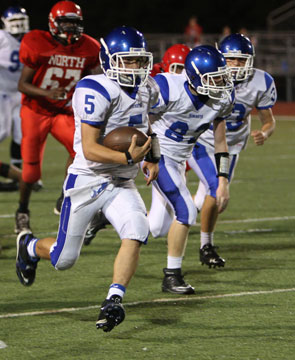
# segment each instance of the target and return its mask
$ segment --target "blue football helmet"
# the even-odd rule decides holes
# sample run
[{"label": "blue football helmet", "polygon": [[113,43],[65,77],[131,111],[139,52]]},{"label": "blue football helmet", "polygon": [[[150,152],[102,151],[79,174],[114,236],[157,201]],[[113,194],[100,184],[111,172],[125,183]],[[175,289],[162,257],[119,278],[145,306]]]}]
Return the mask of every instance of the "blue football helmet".
[{"label": "blue football helmet", "polygon": [[230,71],[226,64],[226,61],[222,53],[212,46],[208,45],[196,46],[186,57],[185,65],[185,69],[188,80],[193,89],[199,94],[208,96],[213,99],[219,100],[225,98],[230,98],[233,87],[234,86],[232,81]]},{"label": "blue football helmet", "polygon": [[15,36],[21,35],[28,32],[29,30],[29,18],[25,9],[21,7],[17,6],[12,6],[5,10],[2,15],[1,19],[4,25],[4,30]]},{"label": "blue football helmet", "polygon": [[247,79],[253,72],[253,66],[255,53],[253,44],[251,42],[247,37],[241,34],[237,33],[236,34],[232,34],[223,39],[219,45],[219,49],[223,54],[227,58],[231,58],[235,59],[236,58],[245,59],[245,63],[244,66],[229,66],[234,80],[238,81],[242,81]]},{"label": "blue football helmet", "polygon": [[[101,44],[100,59],[102,68],[106,76],[111,79],[117,81],[119,85],[130,87],[141,86],[145,84],[152,69],[152,62],[153,58],[152,53],[146,51],[146,42],[142,34],[134,28],[122,26],[115,29],[104,38],[100,39]],[[137,65],[137,68],[130,68],[126,63],[135,61]]]}]

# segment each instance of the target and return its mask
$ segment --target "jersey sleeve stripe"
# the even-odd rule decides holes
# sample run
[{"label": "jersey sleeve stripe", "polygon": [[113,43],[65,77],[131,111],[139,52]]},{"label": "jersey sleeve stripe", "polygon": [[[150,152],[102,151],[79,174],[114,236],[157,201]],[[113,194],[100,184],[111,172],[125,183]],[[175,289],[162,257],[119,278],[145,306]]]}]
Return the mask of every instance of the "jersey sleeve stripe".
[{"label": "jersey sleeve stripe", "polygon": [[256,109],[261,110],[272,108],[274,104],[271,104],[271,105],[259,107],[256,107]]},{"label": "jersey sleeve stripe", "polygon": [[273,81],[273,78],[267,73],[264,74],[266,86],[267,91],[269,89]]},{"label": "jersey sleeve stripe", "polygon": [[111,102],[111,98],[108,92],[102,85],[95,81],[91,79],[82,79],[77,83],[76,88],[86,88],[94,90],[98,92],[102,95],[110,102]]},{"label": "jersey sleeve stripe", "polygon": [[184,87],[188,95],[197,111],[201,109],[205,104],[205,103],[201,101],[199,96],[197,95],[193,95],[191,91],[189,89],[189,84],[187,80],[184,84]]},{"label": "jersey sleeve stripe", "polygon": [[169,87],[167,79],[164,76],[160,75],[156,75],[154,78],[154,79],[157,83],[160,88],[160,91],[164,101],[167,106],[169,99]]}]

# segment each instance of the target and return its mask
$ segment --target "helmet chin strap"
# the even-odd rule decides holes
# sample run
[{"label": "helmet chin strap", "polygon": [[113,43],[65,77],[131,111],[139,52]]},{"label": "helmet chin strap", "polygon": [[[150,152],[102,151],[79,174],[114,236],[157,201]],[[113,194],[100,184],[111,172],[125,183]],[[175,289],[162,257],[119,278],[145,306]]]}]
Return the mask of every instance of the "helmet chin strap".
[{"label": "helmet chin strap", "polygon": [[75,38],[75,34],[71,33],[63,33],[55,35],[55,38],[64,45],[70,45],[75,43],[75,42],[79,39]]}]

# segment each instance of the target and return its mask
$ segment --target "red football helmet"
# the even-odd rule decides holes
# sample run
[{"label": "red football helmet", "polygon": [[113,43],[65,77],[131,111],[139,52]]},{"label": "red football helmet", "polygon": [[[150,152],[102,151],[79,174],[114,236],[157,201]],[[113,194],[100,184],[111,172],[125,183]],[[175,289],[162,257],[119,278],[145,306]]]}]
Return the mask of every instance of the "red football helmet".
[{"label": "red football helmet", "polygon": [[187,46],[183,44],[176,44],[167,49],[162,59],[162,69],[166,72],[172,73],[176,73],[177,67],[181,67],[184,68],[184,65],[187,54],[190,52],[190,48]]},{"label": "red football helmet", "polygon": [[150,76],[154,77],[156,75],[159,73],[162,73],[163,72],[162,65],[161,63],[155,63],[153,66],[152,70],[150,74]]},{"label": "red football helmet", "polygon": [[78,40],[81,36],[83,32],[83,19],[82,12],[80,6],[71,1],[60,1],[55,4],[52,8],[49,14],[49,29],[52,35],[57,38],[66,45],[72,44]]}]

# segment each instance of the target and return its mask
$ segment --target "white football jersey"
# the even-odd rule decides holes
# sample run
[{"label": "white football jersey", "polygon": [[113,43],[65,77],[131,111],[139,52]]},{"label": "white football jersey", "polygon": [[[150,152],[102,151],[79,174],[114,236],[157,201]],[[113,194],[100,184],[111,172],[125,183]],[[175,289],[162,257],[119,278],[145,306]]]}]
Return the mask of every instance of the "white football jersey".
[{"label": "white football jersey", "polygon": [[96,126],[100,126],[102,130],[99,142],[102,142],[104,136],[114,129],[123,126],[133,126],[145,133],[148,133],[149,123],[148,114],[152,106],[158,101],[159,89],[155,81],[150,77],[146,85],[133,89],[129,93],[122,89],[115,81],[111,80],[103,74],[87,76],[78,82],[72,99],[75,118],[75,123],[74,148],[76,155],[73,163],[70,168],[70,172],[74,174],[93,174],[105,176],[116,176],[126,178],[135,178],[139,168],[138,164],[132,165],[110,164],[93,162],[85,159],[82,148],[81,139],[81,122],[87,123]]},{"label": "white football jersey", "polygon": [[[241,150],[245,148],[250,133],[251,121],[251,116],[250,114],[253,108],[260,109],[267,109],[273,107],[277,98],[276,88],[273,78],[266,72],[258,69],[254,69],[253,74],[247,80],[240,82],[236,82],[235,87],[235,104],[232,113],[226,120],[226,136],[230,154],[238,154]],[[212,129],[209,129],[199,137],[198,142],[205,146],[210,146],[213,152],[214,142],[213,133]]]},{"label": "white football jersey", "polygon": [[160,88],[161,95],[157,104],[150,113],[159,115],[161,118],[153,123],[152,128],[157,135],[159,139],[161,150],[161,154],[168,156],[178,162],[184,161],[190,157],[193,148],[200,134],[207,130],[214,119],[218,118],[222,119],[229,115],[232,109],[233,97],[230,99],[214,100],[206,96],[196,96],[191,93],[189,89],[189,85],[185,74],[177,74],[164,73],[154,76]]},{"label": "white football jersey", "polygon": [[0,79],[1,77],[0,86],[0,92],[4,93],[8,93],[17,92],[18,80],[19,80],[23,65],[19,62],[19,54],[20,42],[9,33],[3,30],[0,30]]}]

